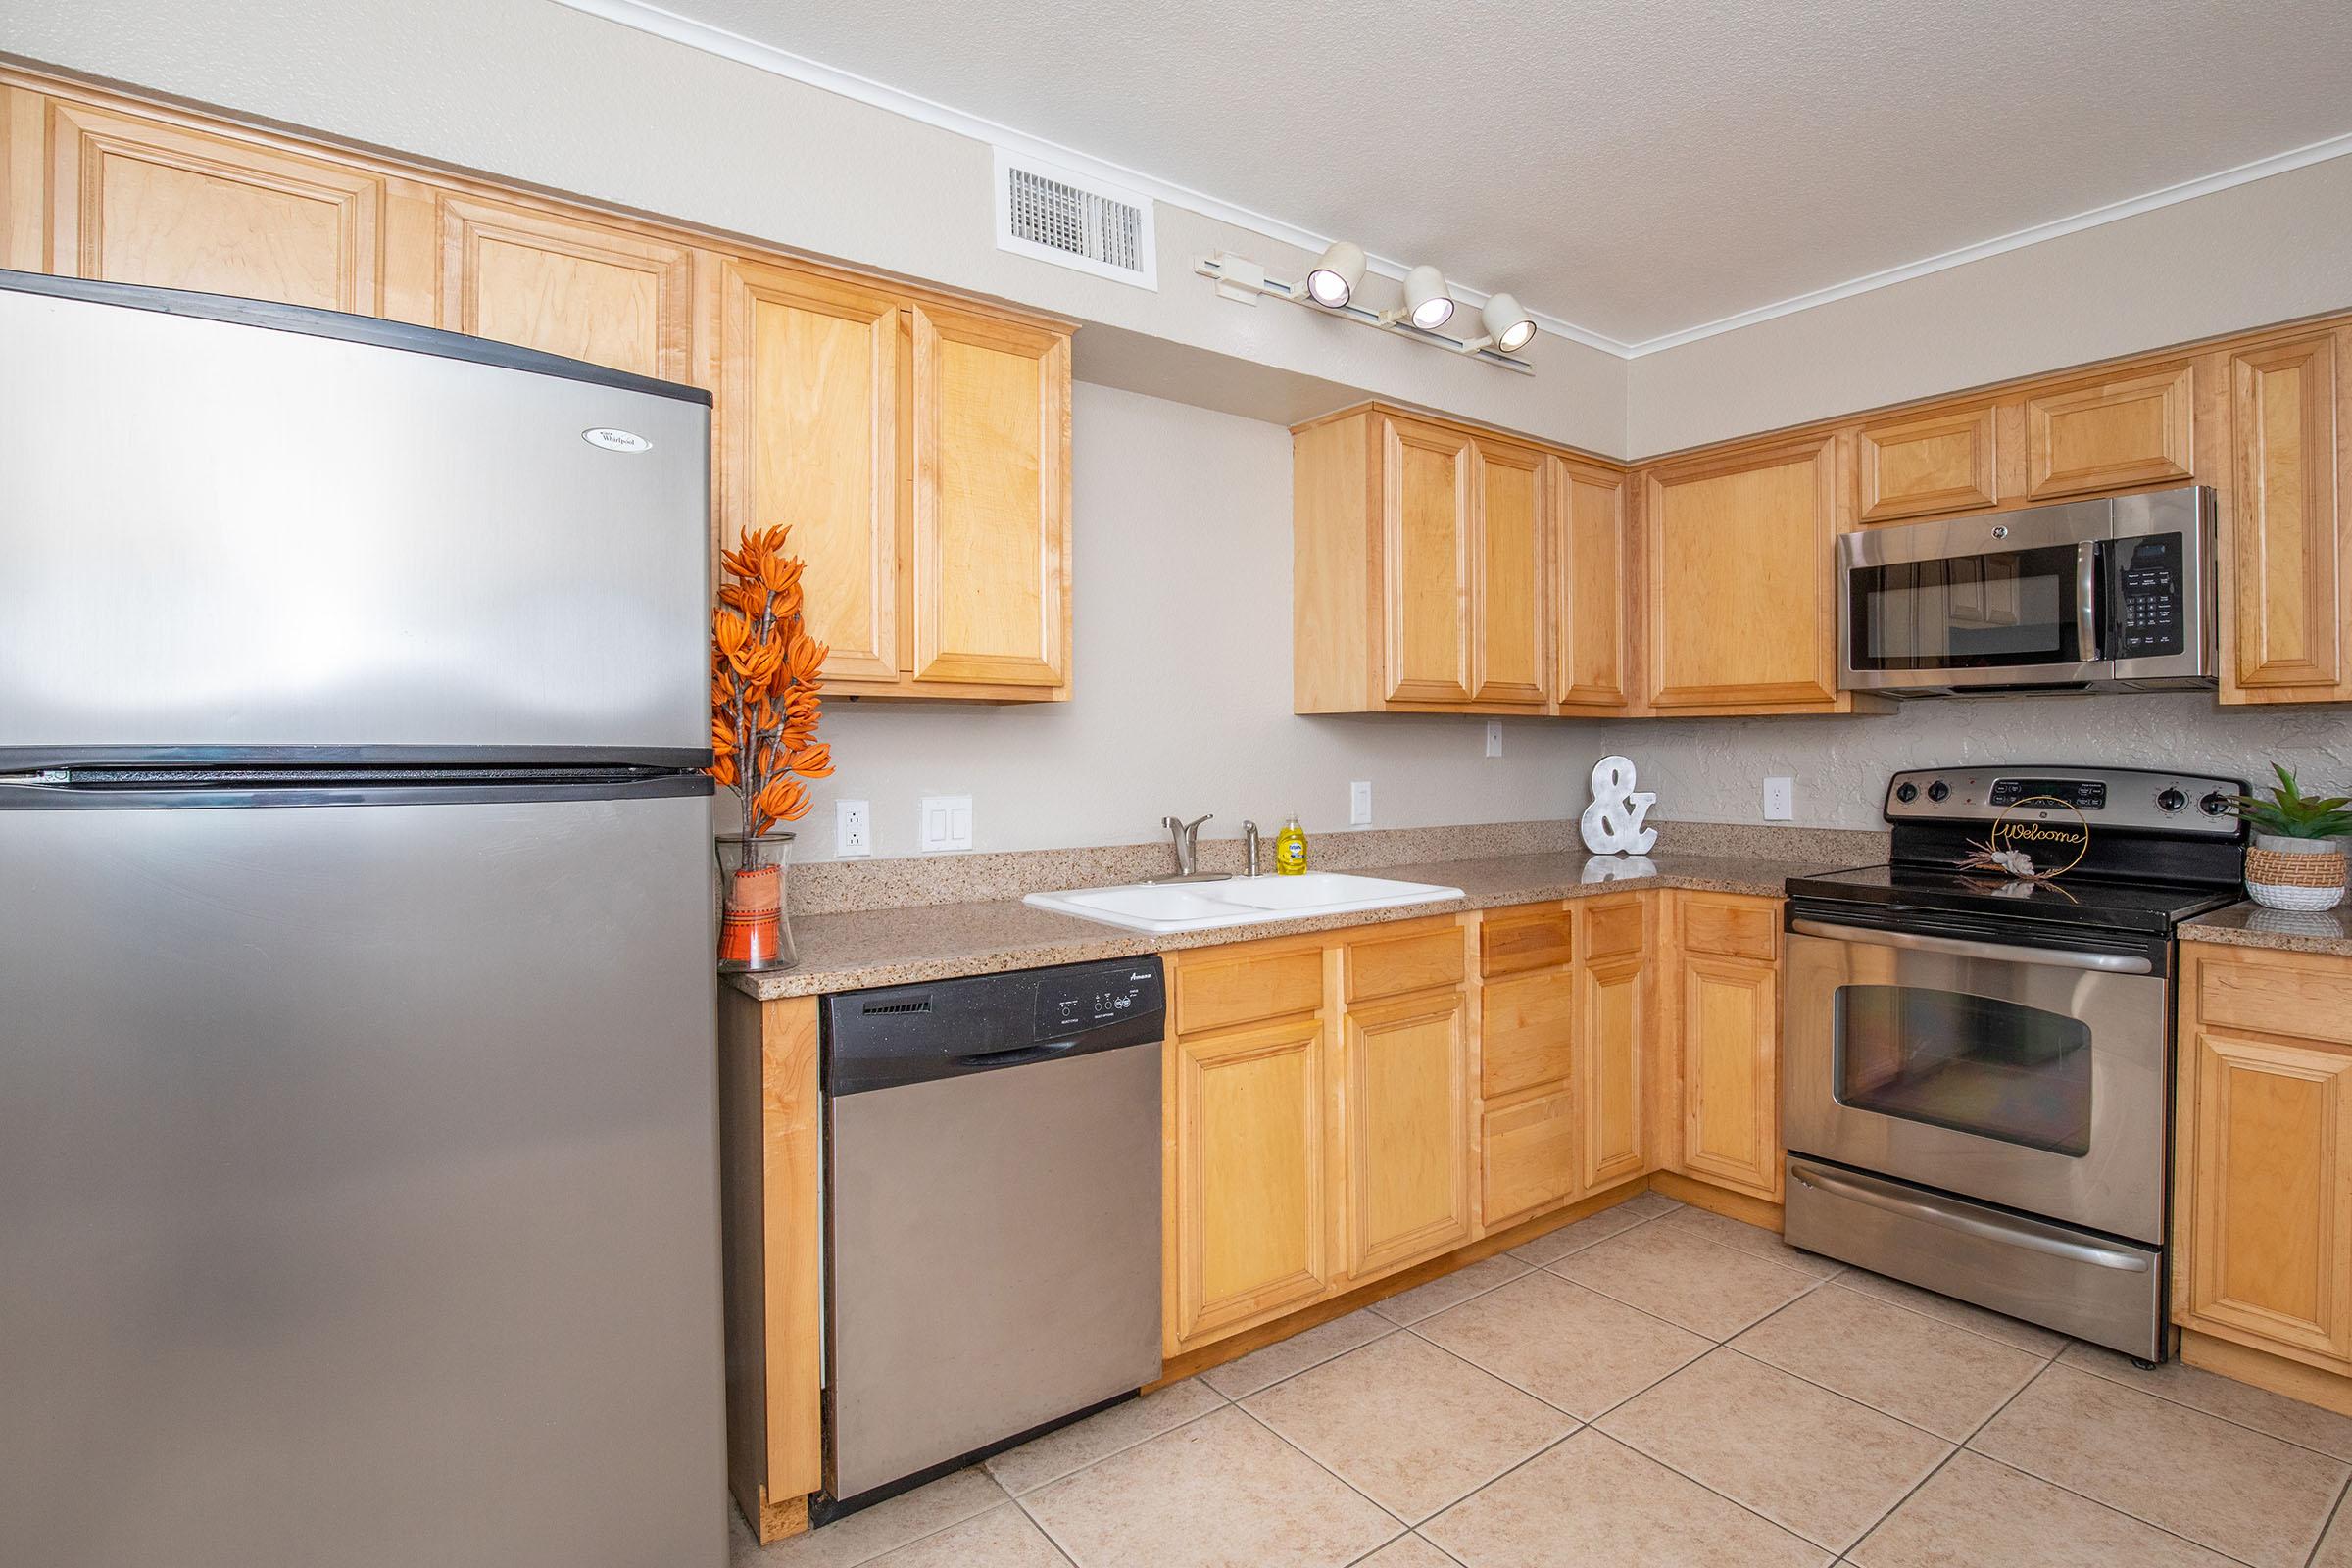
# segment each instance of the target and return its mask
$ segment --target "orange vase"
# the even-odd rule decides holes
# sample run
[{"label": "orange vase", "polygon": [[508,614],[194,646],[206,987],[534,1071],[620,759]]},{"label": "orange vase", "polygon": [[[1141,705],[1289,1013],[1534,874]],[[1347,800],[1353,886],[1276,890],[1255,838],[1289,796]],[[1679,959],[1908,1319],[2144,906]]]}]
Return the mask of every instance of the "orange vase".
[{"label": "orange vase", "polygon": [[748,840],[741,835],[722,835],[717,845],[721,885],[720,924],[717,957],[721,972],[744,972],[789,968],[797,957],[786,909],[785,873],[791,833],[783,833]]}]

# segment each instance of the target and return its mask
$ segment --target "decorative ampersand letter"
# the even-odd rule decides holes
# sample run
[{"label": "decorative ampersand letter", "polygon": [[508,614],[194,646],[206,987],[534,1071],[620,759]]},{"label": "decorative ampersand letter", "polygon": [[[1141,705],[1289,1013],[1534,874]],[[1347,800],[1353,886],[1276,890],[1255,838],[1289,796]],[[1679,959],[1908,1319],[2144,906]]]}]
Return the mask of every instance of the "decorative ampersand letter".
[{"label": "decorative ampersand letter", "polygon": [[1654,793],[1635,791],[1636,769],[1630,759],[1613,755],[1596,761],[1590,780],[1593,799],[1581,817],[1582,837],[1593,854],[1646,853],[1655,842],[1656,832],[1642,825],[1647,811],[1657,799]]}]

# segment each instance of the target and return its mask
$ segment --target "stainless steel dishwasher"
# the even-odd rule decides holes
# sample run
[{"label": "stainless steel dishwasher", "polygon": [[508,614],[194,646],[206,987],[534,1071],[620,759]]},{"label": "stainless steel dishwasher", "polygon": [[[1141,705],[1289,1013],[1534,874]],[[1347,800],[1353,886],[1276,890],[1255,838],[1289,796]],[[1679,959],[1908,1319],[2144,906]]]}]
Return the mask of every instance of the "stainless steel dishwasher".
[{"label": "stainless steel dishwasher", "polygon": [[1133,1394],[1159,1374],[1162,966],[1148,956],[834,995],[823,1005],[827,1233],[826,1493],[820,1515],[845,1513]]}]

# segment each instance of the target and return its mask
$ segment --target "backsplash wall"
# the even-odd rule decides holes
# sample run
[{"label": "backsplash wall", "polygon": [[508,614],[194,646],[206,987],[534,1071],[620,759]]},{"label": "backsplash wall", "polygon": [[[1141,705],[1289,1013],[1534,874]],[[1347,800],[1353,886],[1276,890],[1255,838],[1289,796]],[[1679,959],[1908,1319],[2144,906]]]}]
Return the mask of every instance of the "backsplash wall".
[{"label": "backsplash wall", "polygon": [[[2221,707],[2210,692],[1904,702],[1889,715],[1685,720],[1622,720],[1576,727],[1591,760],[1618,751],[1635,760],[1642,789],[1657,792],[1656,815],[1675,820],[1745,823],[1761,821],[1762,780],[1784,775],[1794,779],[1796,825],[1879,829],[1886,776],[1901,769],[2008,761],[2093,764],[2173,769],[2264,781],[2272,760],[2284,762],[2306,786],[2352,794],[2352,710]],[[1579,809],[1590,791],[1579,783]]]}]

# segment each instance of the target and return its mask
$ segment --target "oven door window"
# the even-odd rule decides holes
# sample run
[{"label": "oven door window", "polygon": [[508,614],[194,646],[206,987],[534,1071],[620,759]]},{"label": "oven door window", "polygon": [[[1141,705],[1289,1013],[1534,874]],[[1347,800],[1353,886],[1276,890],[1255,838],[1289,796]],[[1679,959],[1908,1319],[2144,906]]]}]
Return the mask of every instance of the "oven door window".
[{"label": "oven door window", "polygon": [[1838,987],[1834,1002],[1834,1071],[1836,1100],[1842,1105],[2080,1158],[2089,1151],[2092,1111],[2092,1051],[2089,1027],[2082,1020],[1993,998],[1913,986],[1856,984]]},{"label": "oven door window", "polygon": [[2070,544],[2029,550],[1854,567],[1849,574],[1852,667],[1858,670],[1892,671],[2075,663],[2096,659],[2096,651],[2084,652],[2079,630],[2078,546]]}]

